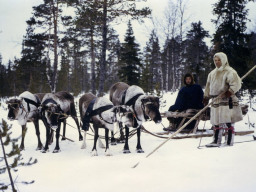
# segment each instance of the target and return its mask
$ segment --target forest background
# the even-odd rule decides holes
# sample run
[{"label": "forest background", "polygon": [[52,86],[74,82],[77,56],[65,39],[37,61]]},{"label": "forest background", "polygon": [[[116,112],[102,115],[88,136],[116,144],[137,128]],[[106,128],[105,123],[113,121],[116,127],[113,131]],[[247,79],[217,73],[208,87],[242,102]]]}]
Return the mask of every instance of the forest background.
[{"label": "forest background", "polygon": [[[26,20],[26,31],[20,43],[22,44],[20,54],[7,62],[3,60],[0,51],[0,97],[17,95],[26,90],[33,92],[54,92],[64,90],[77,95],[82,92],[91,92],[99,96],[107,92],[112,84],[120,81],[141,86],[145,92],[150,93],[156,92],[160,95],[162,91],[173,91],[180,88],[183,83],[182,76],[188,72],[193,73],[197,83],[204,87],[208,73],[214,68],[212,57],[215,53],[221,51],[228,55],[230,65],[242,76],[256,64],[256,17],[249,17],[254,10],[250,7],[255,6],[255,0],[241,0],[237,1],[225,0],[210,1],[212,9],[208,14],[213,16],[211,22],[214,28],[205,28],[201,20],[192,21],[193,16],[188,8],[196,1],[188,0],[172,0],[162,1],[164,8],[161,12],[154,12],[154,7],[148,5],[153,0],[43,0],[32,8],[31,17]],[[252,95],[256,87],[256,71],[250,76],[243,82],[243,89],[248,89]],[[149,35],[140,36],[138,40],[134,32],[138,26],[144,26],[144,33]],[[200,8],[202,20],[205,15],[204,9]],[[143,38],[146,43],[141,43]],[[5,31],[0,31],[0,35]]]}]

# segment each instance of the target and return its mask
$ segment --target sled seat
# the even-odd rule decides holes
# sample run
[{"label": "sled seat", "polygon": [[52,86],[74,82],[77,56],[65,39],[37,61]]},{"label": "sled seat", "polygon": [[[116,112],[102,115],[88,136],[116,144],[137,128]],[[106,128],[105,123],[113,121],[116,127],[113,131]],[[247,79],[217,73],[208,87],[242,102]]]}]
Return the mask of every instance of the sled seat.
[{"label": "sled seat", "polygon": [[[164,115],[164,117],[171,118],[173,118],[178,119],[178,118],[182,119],[178,125],[177,124],[175,130],[176,130],[183,126],[186,122],[197,114],[200,110],[196,109],[189,109],[179,112],[175,112],[167,111]],[[198,116],[195,120],[196,121],[194,126],[191,130],[190,132],[195,133],[196,133],[199,123],[201,120],[205,121],[210,119],[210,116],[206,115],[209,114],[210,108],[205,111],[207,112],[204,112]]]}]

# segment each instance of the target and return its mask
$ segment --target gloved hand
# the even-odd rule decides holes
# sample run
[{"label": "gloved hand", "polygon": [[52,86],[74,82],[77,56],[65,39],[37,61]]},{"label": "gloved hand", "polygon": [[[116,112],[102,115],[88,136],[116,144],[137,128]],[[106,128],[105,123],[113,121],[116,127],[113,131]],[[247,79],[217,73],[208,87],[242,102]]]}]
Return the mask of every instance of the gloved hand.
[{"label": "gloved hand", "polygon": [[204,106],[208,105],[209,101],[209,99],[205,97],[204,96],[203,101]]},{"label": "gloved hand", "polygon": [[223,94],[223,98],[230,98],[232,94],[232,92],[228,90],[229,91],[227,91]]}]

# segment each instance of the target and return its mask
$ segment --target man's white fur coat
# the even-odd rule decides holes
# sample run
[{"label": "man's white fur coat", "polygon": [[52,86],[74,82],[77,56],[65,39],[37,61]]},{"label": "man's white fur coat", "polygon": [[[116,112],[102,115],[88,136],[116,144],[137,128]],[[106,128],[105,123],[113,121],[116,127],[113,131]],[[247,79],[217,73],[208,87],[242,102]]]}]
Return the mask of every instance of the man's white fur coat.
[{"label": "man's white fur coat", "polygon": [[217,67],[209,73],[207,81],[205,90],[204,97],[209,98],[215,97],[224,92],[228,90],[233,94],[231,96],[234,108],[230,109],[228,104],[229,98],[222,98],[218,99],[212,104],[211,111],[211,116],[210,120],[212,125],[218,125],[224,123],[234,123],[242,120],[242,113],[240,105],[239,107],[238,99],[235,94],[241,87],[241,80],[236,71],[231,67],[229,65],[226,54],[219,52],[214,55],[214,58],[217,57],[221,59],[222,66],[218,68]]}]

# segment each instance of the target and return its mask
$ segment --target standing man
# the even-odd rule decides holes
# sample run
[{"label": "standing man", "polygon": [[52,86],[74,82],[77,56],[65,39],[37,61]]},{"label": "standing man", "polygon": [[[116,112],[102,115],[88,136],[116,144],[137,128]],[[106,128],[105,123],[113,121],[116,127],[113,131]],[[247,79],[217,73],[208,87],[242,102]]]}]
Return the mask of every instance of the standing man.
[{"label": "standing man", "polygon": [[234,141],[234,123],[242,120],[242,113],[241,109],[239,105],[238,99],[235,94],[241,87],[241,80],[237,73],[233,68],[229,66],[228,60],[226,54],[221,52],[215,54],[213,58],[216,68],[209,73],[206,84],[203,103],[206,105],[208,104],[210,98],[217,97],[219,94],[224,93],[221,97],[214,102],[211,107],[211,114],[210,121],[213,126],[214,131],[213,142],[205,146],[208,147],[217,147],[221,145],[222,136],[225,130],[225,145],[232,146]]}]

